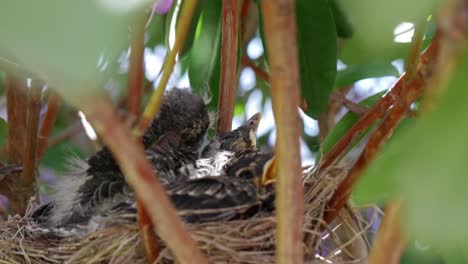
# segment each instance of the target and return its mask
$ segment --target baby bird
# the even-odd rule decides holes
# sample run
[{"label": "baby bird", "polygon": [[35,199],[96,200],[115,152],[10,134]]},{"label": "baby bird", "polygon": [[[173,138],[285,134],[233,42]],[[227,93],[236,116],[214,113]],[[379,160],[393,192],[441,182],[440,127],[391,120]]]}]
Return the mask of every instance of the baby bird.
[{"label": "baby bird", "polygon": [[[75,171],[60,183],[53,202],[40,207],[33,213],[33,217],[39,222],[46,222],[53,226],[61,226],[86,221],[93,215],[114,205],[128,199],[130,190],[118,165],[106,146],[86,161],[75,161]],[[192,94],[189,90],[179,89],[172,89],[165,96],[159,113],[143,136],[142,140],[146,153],[155,169],[161,177],[161,181],[166,184],[173,181],[173,172],[188,164],[194,164],[198,157],[198,150],[209,123],[209,118],[202,97]]]},{"label": "baby bird", "polygon": [[262,113],[257,113],[244,122],[241,126],[234,130],[223,135],[218,135],[206,146],[202,152],[202,158],[210,157],[214,156],[217,152],[222,151],[228,151],[232,152],[236,154],[240,153],[248,149],[257,149],[257,142],[256,133],[261,119]]}]

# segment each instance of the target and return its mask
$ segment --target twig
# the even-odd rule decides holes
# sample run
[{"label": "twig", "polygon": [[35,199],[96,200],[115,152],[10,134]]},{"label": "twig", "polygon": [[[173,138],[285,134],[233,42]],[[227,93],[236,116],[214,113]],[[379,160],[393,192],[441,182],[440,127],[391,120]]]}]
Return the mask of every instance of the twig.
[{"label": "twig", "polygon": [[59,134],[49,140],[47,144],[46,149],[48,149],[70,138],[74,136],[83,130],[83,128],[81,122],[77,121],[76,120],[73,124],[65,129]]},{"label": "twig", "polygon": [[[137,18],[133,27],[134,34],[131,48],[128,87],[127,106],[129,115],[127,120],[132,125],[140,114],[142,94],[143,90],[144,72],[144,49],[145,29],[147,21],[147,16],[145,15]],[[137,200],[138,216],[138,222],[141,241],[145,250],[146,256],[149,263],[153,263],[157,258],[157,253],[156,240],[153,227],[146,211],[139,200]]]},{"label": "twig", "polygon": [[364,115],[368,110],[368,108],[360,105],[346,98],[346,94],[338,92],[336,93],[332,93],[330,97],[330,99],[336,102],[340,105],[344,106],[350,111],[360,116]]},{"label": "twig", "polygon": [[[358,120],[350,129],[335,145],[322,159],[319,165],[319,170],[324,170],[339,159],[359,136],[362,133],[378,120],[384,116],[387,111],[396,101],[403,87],[403,83],[406,78],[404,73],[396,82],[387,94],[383,97]],[[437,50],[437,46],[432,43],[421,56],[421,61],[426,62],[433,61]],[[422,69],[420,69],[419,74],[424,74]]]},{"label": "twig", "polygon": [[131,47],[130,60],[130,64],[128,78],[128,87],[127,106],[130,120],[136,120],[140,114],[141,108],[141,102],[143,86],[144,76],[144,53],[145,25],[147,20],[147,16],[145,15],[137,18],[133,26],[133,39]]},{"label": "twig", "polygon": [[299,147],[300,128],[298,108],[299,102],[299,91],[298,56],[296,30],[295,1],[287,0],[263,0],[261,5],[264,19],[264,26],[271,67],[271,74],[270,78],[272,90],[272,101],[277,127],[277,139],[275,153],[278,162],[277,171],[276,199],[277,217],[277,249],[276,253],[277,263],[303,263],[303,232],[302,234],[304,208],[303,201],[303,186],[301,176],[301,163]]},{"label": "twig", "polygon": [[39,131],[39,137],[38,148],[37,161],[39,161],[43,156],[47,147],[47,143],[54,127],[57,117],[61,99],[57,92],[52,90],[49,94],[47,104],[47,110]]},{"label": "twig", "polygon": [[[134,134],[141,135],[146,129],[158,111],[162,103],[164,91],[175,64],[177,54],[183,45],[192,20],[193,14],[196,8],[197,4],[196,0],[184,1],[180,14],[181,20],[180,18],[177,24],[175,43],[173,47],[168,54],[162,70],[162,76],[157,88],[153,93]],[[141,208],[138,211],[140,232],[147,255],[148,260],[153,263],[157,256],[157,250],[154,237],[153,236],[152,227],[146,220],[150,217],[145,213],[147,212],[141,204],[141,200],[137,199],[138,208]],[[138,85],[139,98],[141,98],[141,94],[143,74],[143,69],[141,69],[141,76],[134,76],[140,78]],[[144,25],[142,25],[142,35],[139,40],[135,38],[135,42],[137,41],[144,42]],[[134,64],[142,63],[144,54],[140,54],[140,62],[134,61]],[[138,88],[132,87],[133,91]],[[142,43],[138,43],[138,45],[145,45]],[[141,51],[143,53],[143,47]],[[138,108],[140,103],[138,102]]]},{"label": "twig", "polygon": [[177,54],[183,45],[192,20],[193,15],[197,4],[197,0],[193,0],[189,1],[183,1],[182,8],[179,15],[182,18],[178,20],[175,41],[173,48],[169,52],[163,66],[161,79],[156,90],[154,91],[137,127],[136,134],[141,135],[145,130],[153,119],[160,107],[163,99],[164,91],[175,64]]},{"label": "twig", "polygon": [[119,164],[128,183],[135,191],[138,198],[143,204],[148,213],[160,236],[172,251],[176,259],[181,263],[206,263],[205,259],[190,236],[185,229],[182,223],[178,217],[171,203],[148,161],[145,157],[141,143],[127,130],[124,124],[117,115],[111,103],[106,99],[97,97],[78,99],[79,107],[83,110],[95,129],[109,148]]},{"label": "twig", "polygon": [[[24,202],[23,206],[25,211],[29,198],[33,196],[35,192],[35,185],[36,181],[35,172],[37,164],[36,160],[37,158],[38,135],[39,125],[39,118],[41,107],[41,103],[42,85],[39,81],[33,80],[28,97],[28,107],[26,135],[26,142],[23,163],[23,173],[20,187],[25,191],[22,198]],[[24,214],[24,210],[20,214]]]},{"label": "twig", "polygon": [[[9,131],[8,138],[8,164],[22,164],[24,157],[25,146],[26,136],[25,138],[27,111],[26,112],[27,100],[26,80],[17,78],[11,74],[7,74],[6,78],[7,96],[8,127]],[[3,194],[8,197],[12,209],[14,213],[19,213],[24,212],[25,208],[23,203],[17,195],[16,193],[21,180],[21,173],[9,174],[1,185]]]},{"label": "twig", "polygon": [[146,257],[149,263],[154,263],[158,256],[158,251],[157,242],[153,226],[150,217],[144,207],[141,201],[137,200],[138,219],[138,223],[140,238],[142,240],[142,244],[145,250]]},{"label": "twig", "polygon": [[[432,75],[439,45],[439,33],[436,36],[428,49],[426,58],[421,58],[421,62],[419,63],[418,70],[413,76],[405,75],[403,82],[399,82],[403,88],[400,93],[395,95],[395,103],[386,117],[376,131],[370,136],[369,140],[360,157],[348,173],[347,177],[341,182],[334,195],[328,205],[329,210],[325,214],[324,219],[328,224],[334,219],[348,199],[351,193],[353,187],[362,172],[375,157],[378,151],[386,140],[390,137],[396,127],[408,111],[412,102],[414,102],[422,93],[426,87]],[[418,50],[417,43],[412,48]],[[407,79],[410,81],[405,81]]]},{"label": "twig", "polygon": [[217,134],[223,134],[229,132],[231,129],[237,86],[237,72],[238,36],[238,0],[222,0],[223,16],[222,32],[221,53],[221,74],[218,107]]},{"label": "twig", "polygon": [[[341,89],[334,90],[330,96],[327,108],[325,112],[318,118],[318,122],[319,130],[320,131],[319,136],[320,142],[323,142],[331,130],[335,125],[335,118],[338,112],[343,106],[343,102],[339,100],[334,100],[335,97],[341,98],[345,98],[345,96],[352,87],[351,84],[350,86],[341,88]],[[306,103],[304,97],[302,102]],[[307,110],[302,109],[305,111]]]},{"label": "twig", "polygon": [[246,45],[245,44],[246,38],[245,40],[246,34],[246,29],[248,16],[250,8],[250,7],[252,4],[252,0],[244,0],[242,2],[240,14],[240,20],[241,18],[240,27],[240,35],[242,46]]},{"label": "twig", "polygon": [[400,220],[401,202],[391,202],[387,204],[382,222],[376,236],[371,253],[368,259],[368,263],[373,264],[383,263],[394,264],[398,264],[406,246],[406,241],[402,233]]},{"label": "twig", "polygon": [[269,79],[269,74],[262,69],[256,65],[245,55],[243,57],[242,55],[241,62],[243,66],[246,66],[252,68],[252,69],[255,73],[257,77],[265,81],[268,81]]}]

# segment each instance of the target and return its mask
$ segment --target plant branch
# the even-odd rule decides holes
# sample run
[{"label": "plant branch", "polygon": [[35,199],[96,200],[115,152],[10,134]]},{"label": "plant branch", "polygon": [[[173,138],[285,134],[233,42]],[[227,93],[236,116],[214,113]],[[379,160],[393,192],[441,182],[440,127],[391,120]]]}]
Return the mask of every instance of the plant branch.
[{"label": "plant branch", "polygon": [[149,125],[158,111],[162,103],[164,92],[170,76],[173,70],[175,63],[177,54],[185,42],[185,39],[190,26],[195,9],[197,5],[197,0],[193,0],[189,1],[183,1],[182,7],[179,16],[181,19],[178,20],[175,41],[173,48],[169,52],[163,66],[161,79],[155,91],[154,91],[137,127],[136,134],[141,135]]},{"label": "plant branch", "polygon": [[368,258],[368,263],[373,264],[383,263],[394,264],[398,264],[406,246],[406,241],[401,230],[401,222],[400,218],[401,214],[401,202],[391,202],[387,204],[383,218],[375,239],[371,252]]},{"label": "plant branch", "polygon": [[[361,117],[339,141],[335,145],[322,159],[319,165],[320,171],[325,169],[334,163],[341,157],[360,135],[379,119],[383,117],[390,107],[395,104],[400,94],[403,87],[403,84],[406,78],[406,74],[405,74],[399,78],[387,94],[383,97]],[[433,62],[437,52],[438,45],[432,43],[421,56],[421,64]],[[419,69],[419,74],[424,75],[425,67]]]},{"label": "plant branch", "polygon": [[47,144],[46,149],[48,149],[72,137],[84,130],[80,121],[75,121],[75,122],[62,131],[62,132],[49,140],[48,140]]},{"label": "plant branch", "polygon": [[[133,124],[140,114],[142,94],[143,92],[144,70],[144,49],[145,31],[147,20],[147,16],[143,15],[135,19],[133,30],[134,33],[131,48],[128,87],[127,106],[129,115],[127,120],[128,120],[130,124]],[[153,227],[146,211],[139,200],[137,200],[138,216],[138,223],[141,242],[145,250],[146,256],[149,263],[153,263],[157,258],[157,253],[156,240]]]},{"label": "plant branch", "polygon": [[148,213],[158,233],[172,251],[176,259],[181,263],[206,263],[205,259],[190,236],[185,229],[184,226],[178,217],[171,203],[148,161],[145,157],[141,143],[127,129],[125,125],[118,117],[115,110],[112,105],[107,99],[96,97],[78,99],[80,109],[83,110],[93,126],[109,148],[118,162],[129,185],[134,189],[139,201],[141,201]]},{"label": "plant branch", "polygon": [[241,21],[240,26],[240,33],[242,46],[246,45],[245,44],[246,39],[247,21],[250,8],[252,4],[252,0],[244,0],[242,2],[240,14]]},{"label": "plant branch", "polygon": [[[437,34],[426,53],[426,57],[422,57],[418,67],[418,71],[412,76],[406,75],[397,82],[401,87],[399,93],[394,95],[394,103],[388,114],[374,133],[370,136],[369,140],[360,157],[348,173],[347,177],[341,182],[332,198],[329,202],[328,206],[329,210],[325,214],[324,219],[326,223],[330,223],[335,218],[350,196],[352,189],[362,172],[375,157],[383,144],[392,134],[395,129],[408,111],[412,102],[414,102],[422,93],[427,86],[435,67],[435,60],[438,54],[439,34]],[[417,43],[412,47],[418,50]]]},{"label": "plant branch", "polygon": [[263,0],[261,5],[264,19],[264,27],[271,68],[271,74],[270,78],[272,93],[272,101],[277,129],[277,138],[275,150],[276,159],[278,163],[277,170],[276,200],[277,216],[277,247],[276,255],[277,263],[303,263],[303,232],[302,234],[304,208],[303,201],[303,189],[299,146],[300,128],[300,119],[298,109],[300,92],[299,91],[298,55],[296,30],[295,1],[289,0]]},{"label": "plant branch", "polygon": [[[26,134],[26,142],[23,163],[23,173],[20,188],[25,190],[23,199],[24,201],[24,209],[26,209],[27,203],[30,197],[31,197],[35,194],[36,180],[35,174],[37,163],[38,129],[39,131],[39,120],[41,105],[42,83],[33,79],[28,96],[28,106]],[[25,211],[21,212],[23,215]]]},{"label": "plant branch", "polygon": [[43,156],[48,146],[48,141],[51,134],[53,130],[57,117],[61,100],[61,99],[58,93],[52,90],[48,95],[47,108],[44,119],[41,125],[39,132],[39,136],[37,156],[37,161],[39,161]]},{"label": "plant branch", "polygon": [[145,44],[144,46],[145,34],[145,25],[147,20],[147,16],[139,16],[133,24],[133,38],[131,46],[130,60],[130,64],[128,78],[128,86],[127,107],[129,114],[129,120],[136,120],[139,115],[140,115],[142,94],[144,77],[144,52]]},{"label": "plant branch", "polygon": [[265,81],[268,81],[269,79],[269,74],[262,69],[256,65],[245,55],[243,57],[242,55],[241,62],[243,66],[246,66],[252,68],[252,69],[255,73],[257,77]]},{"label": "plant branch", "polygon": [[[12,74],[7,74],[6,78],[7,98],[7,108],[8,128],[9,130],[7,146],[8,150],[8,163],[14,165],[22,165],[24,157],[26,134],[27,105],[27,89],[25,79],[18,78]],[[10,205],[14,213],[20,213],[25,211],[24,203],[20,200],[23,196],[19,194],[19,189],[22,177],[20,172],[10,174],[4,179],[1,185],[3,186],[2,191],[3,193],[9,200]]]},{"label": "plant branch", "polygon": [[222,0],[223,16],[222,32],[221,53],[221,69],[220,88],[218,104],[217,134],[223,134],[231,131],[232,120],[233,116],[235,100],[237,88],[237,71],[238,39],[238,24],[238,0]]}]

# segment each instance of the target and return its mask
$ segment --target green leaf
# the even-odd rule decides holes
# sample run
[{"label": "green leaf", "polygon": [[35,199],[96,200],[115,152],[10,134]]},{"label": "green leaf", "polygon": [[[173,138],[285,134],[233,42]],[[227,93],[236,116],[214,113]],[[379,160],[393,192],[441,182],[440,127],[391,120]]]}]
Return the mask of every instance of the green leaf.
[{"label": "green leaf", "polygon": [[370,63],[363,65],[351,65],[344,69],[337,72],[334,88],[342,88],[353,84],[358,81],[363,79],[379,77],[388,76],[399,76],[398,70],[392,65],[387,63]]},{"label": "green leaf", "polygon": [[[179,52],[179,57],[183,58],[188,54],[192,47],[195,37],[197,27],[202,11],[206,5],[207,0],[198,0],[196,7],[193,14],[189,29],[186,36],[185,41],[183,46]],[[167,47],[170,47],[169,42],[170,29],[174,19],[176,19],[176,28],[177,30],[178,20],[182,18],[179,16],[181,9],[184,4],[182,0],[179,7],[176,2],[172,6],[170,11],[167,15],[166,24],[166,41]]]},{"label": "green leaf", "polygon": [[166,14],[160,15],[155,13],[150,24],[149,25],[147,31],[148,36],[148,40],[146,44],[147,47],[153,48],[158,45],[164,45],[165,43],[166,29],[165,25],[167,17],[167,15]]},{"label": "green leaf", "polygon": [[330,0],[329,3],[335,22],[336,25],[337,35],[342,38],[351,38],[354,32],[354,28],[349,19],[346,15],[344,11],[338,3],[337,0]]},{"label": "green leaf", "polygon": [[[328,153],[331,149],[347,132],[360,118],[357,114],[350,112],[345,114],[330,132],[325,139],[322,144],[322,153],[324,154]],[[375,94],[365,99],[359,103],[360,106],[371,107],[380,100],[382,96],[386,91],[384,91]]]},{"label": "green leaf", "polygon": [[101,87],[96,81],[96,76],[102,74],[96,66],[100,55],[106,57],[109,50],[118,50],[128,46],[128,27],[134,19],[137,11],[143,11],[141,4],[148,4],[149,1],[139,1],[137,7],[133,2],[127,4],[127,8],[104,1],[80,1],[66,0],[60,1],[44,0],[42,1],[32,1],[4,2],[0,11],[0,33],[2,37],[2,49],[7,50],[12,59],[20,62],[41,76],[45,76],[49,84],[59,90],[67,99],[74,100],[81,96],[96,92],[97,87]]},{"label": "green leaf", "polygon": [[334,20],[327,0],[317,0],[313,1],[307,0],[297,0],[296,5],[297,27],[300,70],[301,91],[303,96],[307,102],[308,106],[306,114],[316,119],[326,109],[329,96],[333,88],[336,72],[337,50],[337,35]]},{"label": "green leaf", "polygon": [[377,58],[384,62],[389,62],[398,58],[406,57],[409,47],[409,43],[398,43],[394,42],[394,30],[401,22],[409,22],[414,23],[426,20],[441,1],[434,0],[418,1],[394,0],[396,1],[372,0],[363,0],[353,1],[339,0],[339,4],[344,11],[354,27],[355,31],[353,38],[346,42],[343,49],[340,58],[347,64],[365,64],[376,60]]},{"label": "green leaf", "polygon": [[0,118],[0,146],[2,146],[7,142],[8,134],[8,125],[6,121],[4,119]]},{"label": "green leaf", "polygon": [[189,55],[190,63],[189,61],[188,72],[191,86],[194,91],[205,96],[209,90],[211,94],[211,101],[209,105],[212,109],[217,107],[220,77],[220,56],[222,17],[222,1],[207,1],[206,5],[202,13],[202,16],[198,25],[196,37]]},{"label": "green leaf", "polygon": [[468,248],[466,220],[468,216],[468,193],[466,189],[468,182],[466,165],[468,125],[466,121],[468,90],[468,79],[466,75],[468,71],[468,52],[459,55],[460,61],[448,86],[446,92],[434,106],[432,111],[415,122],[402,134],[388,145],[382,154],[370,167],[362,177],[362,184],[372,188],[366,181],[374,178],[374,184],[378,184],[379,180],[389,179],[394,182],[397,192],[392,195],[403,195],[404,203],[405,227],[410,236],[415,236],[443,249],[449,249],[459,245],[463,248]]}]

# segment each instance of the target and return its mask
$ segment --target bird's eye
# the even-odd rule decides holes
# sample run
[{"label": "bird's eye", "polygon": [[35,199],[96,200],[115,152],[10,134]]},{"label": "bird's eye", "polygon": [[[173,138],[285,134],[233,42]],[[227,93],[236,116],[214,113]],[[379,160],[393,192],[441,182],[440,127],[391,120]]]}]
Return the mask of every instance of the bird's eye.
[{"label": "bird's eye", "polygon": [[243,179],[247,180],[251,180],[255,177],[254,176],[253,172],[249,169],[244,169],[240,170],[237,174],[237,176]]}]

